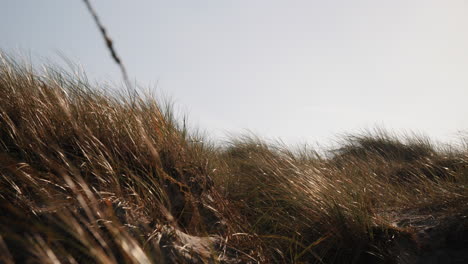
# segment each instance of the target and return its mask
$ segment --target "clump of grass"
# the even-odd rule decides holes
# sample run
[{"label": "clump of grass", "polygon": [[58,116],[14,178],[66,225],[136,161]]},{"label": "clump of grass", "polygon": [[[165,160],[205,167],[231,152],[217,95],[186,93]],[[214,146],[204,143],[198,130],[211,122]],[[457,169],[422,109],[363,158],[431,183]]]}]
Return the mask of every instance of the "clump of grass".
[{"label": "clump of grass", "polygon": [[[0,235],[16,261],[21,262],[32,257],[41,262],[78,261],[82,258],[91,259],[97,263],[124,262],[144,262],[161,259],[159,246],[150,246],[156,242],[150,240],[162,226],[168,225],[192,235],[206,235],[214,221],[220,221],[213,204],[220,210],[222,202],[212,187],[208,147],[193,143],[187,138],[192,136],[178,124],[170,111],[163,108],[153,99],[147,97],[133,98],[111,95],[103,90],[99,90],[84,80],[52,68],[41,74],[28,67],[16,63],[4,54],[0,65],[0,94],[0,159],[1,173],[0,184],[1,214]],[[218,197],[216,202],[205,197]]]},{"label": "clump of grass", "polygon": [[466,150],[454,151],[437,151],[426,138],[410,138],[405,142],[382,132],[378,134],[348,137],[339,149],[325,155],[314,152],[297,154],[280,144],[268,144],[254,137],[235,139],[223,154],[229,172],[219,176],[226,185],[225,194],[239,206],[251,225],[251,232],[257,234],[270,250],[275,262],[361,263],[385,262],[396,258],[392,251],[396,240],[411,239],[413,230],[395,227],[395,218],[387,217],[389,213],[420,208],[432,208],[448,214],[465,214],[467,210],[467,170]]},{"label": "clump of grass", "polygon": [[254,136],[235,137],[226,146],[216,146],[198,138],[174,117],[170,109],[148,96],[140,95],[131,98],[115,95],[97,88],[84,79],[49,66],[45,72],[38,72],[2,54],[0,67],[0,148],[0,260],[7,263],[37,262],[52,263],[353,263],[397,262],[399,257],[402,241],[418,246],[415,227],[402,224],[414,215],[443,219],[448,215],[465,215],[468,211],[468,154],[466,146],[444,150],[422,137],[409,137],[405,139],[383,132],[345,137],[339,148],[322,154],[314,151],[296,151],[282,144],[266,142]]}]

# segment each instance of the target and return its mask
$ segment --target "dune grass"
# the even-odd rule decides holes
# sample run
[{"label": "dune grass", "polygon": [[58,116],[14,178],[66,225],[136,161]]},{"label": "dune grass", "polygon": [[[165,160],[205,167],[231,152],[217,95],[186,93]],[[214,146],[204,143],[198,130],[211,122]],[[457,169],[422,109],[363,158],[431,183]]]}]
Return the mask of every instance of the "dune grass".
[{"label": "dune grass", "polygon": [[197,138],[175,117],[170,109],[149,96],[128,97],[107,92],[83,79],[53,67],[39,72],[2,54],[0,66],[0,195],[0,253],[2,262],[9,263],[191,263],[396,263],[402,258],[399,248],[403,244],[419,245],[415,226],[400,224],[418,215],[440,219],[455,215],[466,216],[468,212],[468,150],[466,144],[443,148],[422,137],[400,137],[383,131],[344,137],[339,148],[320,153],[313,151],[297,151],[280,144],[267,142],[253,136],[236,137],[222,147]]}]

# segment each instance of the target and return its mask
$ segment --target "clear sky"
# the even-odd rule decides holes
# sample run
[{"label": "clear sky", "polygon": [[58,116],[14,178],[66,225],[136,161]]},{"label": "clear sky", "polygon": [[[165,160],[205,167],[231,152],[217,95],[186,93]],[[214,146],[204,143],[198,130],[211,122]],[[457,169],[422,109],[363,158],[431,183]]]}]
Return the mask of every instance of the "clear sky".
[{"label": "clear sky", "polygon": [[[267,138],[280,138],[289,143],[306,142],[327,142],[338,134],[378,126],[397,131],[412,131],[426,134],[437,140],[446,141],[455,138],[459,131],[468,131],[468,1],[459,0],[415,0],[369,1],[333,0],[328,1],[298,0],[169,0],[164,1],[90,0],[106,26],[131,77],[141,85],[170,96],[179,108],[188,114],[191,121],[214,137],[221,138],[228,132],[234,133],[249,130]],[[112,61],[95,25],[81,0],[5,0],[0,9],[0,48],[9,52],[30,53],[33,58],[47,58],[53,61],[60,61],[59,52],[83,67],[90,77],[97,80],[120,81],[121,76],[117,67]]]}]

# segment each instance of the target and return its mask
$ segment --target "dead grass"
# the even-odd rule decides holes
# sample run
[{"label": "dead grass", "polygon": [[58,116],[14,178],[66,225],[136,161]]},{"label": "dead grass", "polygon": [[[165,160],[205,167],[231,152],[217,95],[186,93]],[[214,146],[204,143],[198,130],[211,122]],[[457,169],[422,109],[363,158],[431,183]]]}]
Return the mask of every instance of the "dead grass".
[{"label": "dead grass", "polygon": [[[22,263],[28,261],[44,263],[151,263],[211,262],[310,263],[360,263],[391,262],[396,259],[395,243],[402,240],[413,240],[415,230],[395,224],[403,213],[414,211],[427,215],[466,215],[468,209],[467,172],[467,147],[442,148],[422,137],[398,137],[382,132],[344,137],[340,148],[322,154],[312,151],[294,151],[280,144],[265,142],[253,136],[235,137],[227,146],[219,147],[197,138],[174,118],[172,112],[148,96],[140,95],[132,100],[100,90],[84,80],[55,68],[48,68],[47,72],[37,72],[3,54],[0,69],[0,225],[0,251],[4,263]],[[179,232],[186,233],[178,238],[211,237],[213,254],[195,258],[197,251],[182,254],[175,238]]]},{"label": "dead grass", "polygon": [[411,231],[397,228],[391,224],[394,219],[385,217],[388,212],[427,207],[435,210],[450,207],[452,213],[466,213],[467,207],[466,172],[466,152],[438,152],[425,139],[411,138],[404,142],[395,137],[382,133],[349,137],[341,148],[332,152],[329,158],[321,157],[312,151],[309,158],[295,155],[289,150],[277,145],[269,145],[254,138],[247,138],[234,141],[224,154],[230,172],[221,176],[226,184],[225,194],[232,200],[238,201],[238,205],[253,224],[253,232],[264,238],[268,248],[276,248],[278,262],[286,256],[288,262],[298,261],[304,258],[331,263],[363,262],[365,260],[371,262],[391,258],[386,251],[391,244],[389,238],[397,236],[410,236]]}]

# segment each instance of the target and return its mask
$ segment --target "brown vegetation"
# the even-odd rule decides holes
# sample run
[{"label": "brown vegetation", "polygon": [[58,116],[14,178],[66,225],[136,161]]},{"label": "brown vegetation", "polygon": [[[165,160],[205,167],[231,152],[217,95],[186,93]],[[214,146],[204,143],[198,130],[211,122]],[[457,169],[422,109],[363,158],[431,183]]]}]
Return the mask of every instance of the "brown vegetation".
[{"label": "brown vegetation", "polygon": [[466,145],[451,148],[436,146],[428,140],[416,137],[401,138],[382,132],[345,138],[340,148],[321,154],[314,151],[298,151],[248,136],[233,139],[228,145],[219,147],[198,138],[179,124],[170,111],[148,96],[129,99],[100,90],[84,80],[52,67],[42,74],[3,55],[0,70],[0,220],[0,256],[3,263],[303,263],[418,263],[439,257],[454,262],[468,260],[465,253],[468,236],[468,150]]}]

